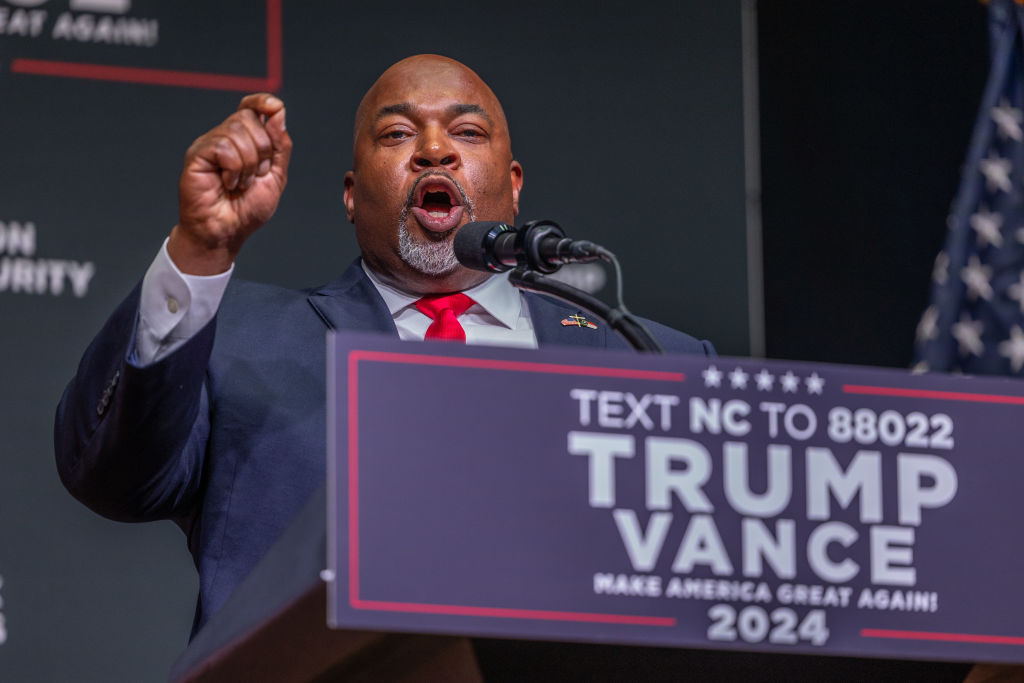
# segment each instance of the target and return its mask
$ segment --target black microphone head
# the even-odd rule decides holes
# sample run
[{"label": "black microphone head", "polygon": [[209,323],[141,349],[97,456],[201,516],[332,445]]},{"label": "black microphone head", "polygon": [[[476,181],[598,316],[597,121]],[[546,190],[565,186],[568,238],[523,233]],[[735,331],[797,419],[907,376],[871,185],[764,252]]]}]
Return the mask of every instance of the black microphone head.
[{"label": "black microphone head", "polygon": [[505,223],[494,221],[479,221],[466,224],[456,233],[453,244],[454,253],[458,261],[465,267],[486,272],[503,272],[512,268],[500,260],[499,256],[495,252],[495,243],[499,236],[505,233],[515,232],[515,228]]}]

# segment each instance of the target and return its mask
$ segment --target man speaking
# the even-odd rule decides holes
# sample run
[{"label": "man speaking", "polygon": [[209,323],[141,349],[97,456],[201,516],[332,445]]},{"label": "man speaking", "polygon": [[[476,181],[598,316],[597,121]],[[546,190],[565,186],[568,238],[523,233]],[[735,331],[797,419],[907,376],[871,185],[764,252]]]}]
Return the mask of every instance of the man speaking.
[{"label": "man speaking", "polygon": [[[216,612],[325,478],[325,332],[330,329],[379,332],[408,340],[437,339],[508,346],[577,345],[626,348],[625,343],[605,327],[563,326],[560,321],[579,312],[549,298],[516,290],[506,278],[463,268],[454,257],[452,242],[459,228],[473,220],[515,221],[524,171],[513,158],[505,114],[491,89],[467,66],[437,55],[419,55],[392,65],[367,92],[356,113],[353,168],[345,176],[344,201],[362,256],[331,284],[301,292],[231,280],[232,266],[247,238],[271,218],[285,189],[291,146],[283,102],[268,93],[246,96],[235,113],[195,141],[186,154],[179,185],[179,220],[140,284],[116,310],[86,352],[59,405],[55,429],[56,459],[63,482],[76,497],[100,514],[122,521],[174,520],[185,533],[201,580],[194,633]],[[668,351],[712,354],[712,345],[651,322],[653,334]]]}]

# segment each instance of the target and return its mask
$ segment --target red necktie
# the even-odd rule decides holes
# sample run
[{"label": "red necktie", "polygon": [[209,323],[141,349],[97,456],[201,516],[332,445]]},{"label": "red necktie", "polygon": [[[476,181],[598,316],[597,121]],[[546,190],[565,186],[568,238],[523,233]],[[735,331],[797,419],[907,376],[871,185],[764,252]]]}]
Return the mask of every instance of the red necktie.
[{"label": "red necktie", "polygon": [[472,306],[475,302],[462,292],[453,294],[425,296],[416,302],[416,308],[433,320],[426,332],[425,339],[438,339],[465,342],[466,338],[465,331],[456,318]]}]

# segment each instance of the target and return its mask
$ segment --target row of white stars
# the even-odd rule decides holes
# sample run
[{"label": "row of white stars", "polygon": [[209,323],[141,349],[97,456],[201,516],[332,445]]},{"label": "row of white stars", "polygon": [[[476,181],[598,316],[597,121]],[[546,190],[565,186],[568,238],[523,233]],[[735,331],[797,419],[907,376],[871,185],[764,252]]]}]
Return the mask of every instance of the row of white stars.
[{"label": "row of white stars", "polygon": [[[701,373],[704,380],[704,387],[721,387],[723,378],[727,377],[729,381],[729,386],[734,389],[748,389],[748,379],[753,377],[758,391],[771,391],[777,377],[783,392],[794,393],[798,391],[800,380],[791,370],[782,375],[776,376],[763,369],[755,375],[751,375],[738,366],[727,374],[720,370],[715,365],[711,365]],[[816,373],[811,374],[803,379],[808,394],[821,394],[826,381]]]}]

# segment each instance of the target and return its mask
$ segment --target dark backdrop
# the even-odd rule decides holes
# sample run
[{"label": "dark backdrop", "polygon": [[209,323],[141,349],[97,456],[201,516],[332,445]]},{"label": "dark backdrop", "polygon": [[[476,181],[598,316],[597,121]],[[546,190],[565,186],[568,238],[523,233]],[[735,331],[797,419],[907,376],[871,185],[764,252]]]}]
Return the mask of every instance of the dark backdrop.
[{"label": "dark backdrop", "polygon": [[[0,591],[7,642],[0,644],[0,681],[160,681],[186,641],[196,584],[181,533],[169,523],[134,526],[110,523],[85,510],[62,490],[54,472],[50,442],[53,408],[82,350],[113,306],[138,279],[175,219],[175,186],[183,152],[191,140],[233,110],[241,92],[28,75],[10,71],[20,57],[266,78],[266,22],[261,3],[245,0],[130,1],[127,16],[159,21],[159,41],[152,48],[51,39],[49,31],[70,0],[49,0],[35,9],[49,13],[40,36],[12,35],[9,21],[0,34],[0,230],[32,222],[38,239],[31,255],[0,250]],[[573,235],[597,240],[618,253],[626,266],[628,304],[636,311],[713,340],[724,354],[749,352],[744,211],[740,15],[739,2],[605,3],[570,7],[548,2],[499,5],[319,2],[285,3],[282,95],[296,146],[288,192],[275,219],[248,244],[237,266],[240,276],[303,287],[330,279],[357,254],[341,205],[341,179],[350,162],[352,113],[358,99],[382,68],[412,52],[435,51],[465,60],[494,87],[510,115],[515,151],[526,171],[522,218],[555,218]],[[939,247],[987,64],[984,7],[970,0],[833,3],[804,0],[763,0],[758,5],[767,350],[773,357],[902,366],[908,362],[917,315],[925,306],[931,262]],[[745,679],[845,676],[880,680],[897,670],[904,680],[932,680],[950,667],[721,655],[696,676],[712,681],[739,667]],[[85,293],[14,291],[3,275],[3,259],[89,263],[96,270]],[[568,669],[627,679],[632,673],[595,658],[596,647],[554,647]],[[646,675],[673,674],[674,653],[654,651]],[[524,658],[504,663],[510,675],[535,676]],[[8,20],[23,2],[0,0]]]},{"label": "dark backdrop", "polygon": [[931,267],[946,235],[946,216],[958,185],[961,167],[988,69],[986,7],[972,0],[825,2],[809,0],[760,0],[759,5],[765,290],[767,353],[770,357],[903,367],[910,365],[916,323],[927,304]]}]

